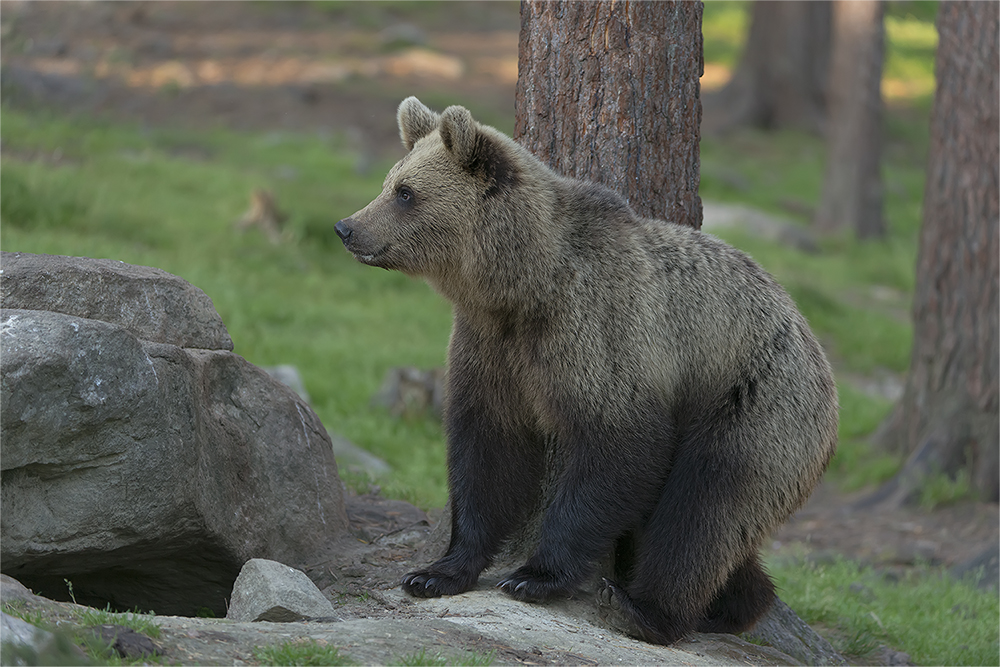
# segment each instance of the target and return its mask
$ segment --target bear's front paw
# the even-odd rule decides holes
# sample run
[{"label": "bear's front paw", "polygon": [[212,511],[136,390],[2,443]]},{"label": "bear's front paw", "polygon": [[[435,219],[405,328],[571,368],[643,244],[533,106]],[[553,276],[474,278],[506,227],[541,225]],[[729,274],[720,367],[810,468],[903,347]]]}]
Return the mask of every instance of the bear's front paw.
[{"label": "bear's front paw", "polygon": [[470,589],[475,583],[466,576],[457,576],[431,567],[427,569],[415,571],[405,575],[401,581],[402,586],[405,591],[413,596],[426,598],[457,594]]},{"label": "bear's front paw", "polygon": [[568,577],[536,568],[529,565],[525,565],[512,573],[496,585],[499,588],[517,600],[528,602],[537,602],[546,600],[554,596],[572,592],[573,584]]}]

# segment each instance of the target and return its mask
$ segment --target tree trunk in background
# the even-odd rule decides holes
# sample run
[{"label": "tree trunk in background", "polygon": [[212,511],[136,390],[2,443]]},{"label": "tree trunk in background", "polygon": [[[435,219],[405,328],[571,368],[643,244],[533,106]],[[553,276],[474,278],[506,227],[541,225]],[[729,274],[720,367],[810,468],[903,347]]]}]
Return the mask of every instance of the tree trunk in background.
[{"label": "tree trunk in background", "polygon": [[899,503],[912,499],[926,473],[968,471],[973,486],[985,499],[997,501],[1000,484],[998,374],[1000,367],[1000,333],[998,325],[1000,266],[998,223],[1000,215],[1000,85],[998,79],[1000,5],[994,2],[941,2],[938,17],[939,43],[935,71],[937,87],[931,121],[931,137],[914,302],[915,333],[911,367],[903,397],[882,436],[884,446],[910,455],[901,472],[871,500]]},{"label": "tree trunk in background", "polygon": [[882,102],[880,87],[884,56],[883,4],[881,0],[839,0],[833,4],[833,51],[829,77],[827,146],[828,153],[823,192],[816,219],[816,227],[825,234],[851,227],[859,239],[883,238],[885,234],[883,211],[883,192],[880,168],[881,146]]},{"label": "tree trunk in background", "polygon": [[828,0],[808,1],[787,1],[757,0],[753,5],[750,30],[741,60],[731,80],[723,89],[704,97],[705,115],[703,128],[706,133],[722,131],[744,125],[766,129],[798,128],[813,132],[823,132],[826,115],[826,87],[831,45],[831,5]]},{"label": "tree trunk in background", "polygon": [[516,93],[515,139],[559,173],[604,184],[624,196],[634,210],[641,214],[699,228],[703,211],[699,195],[700,77],[703,69],[701,28],[702,4],[693,2],[589,2],[524,0],[521,5],[519,72]]}]

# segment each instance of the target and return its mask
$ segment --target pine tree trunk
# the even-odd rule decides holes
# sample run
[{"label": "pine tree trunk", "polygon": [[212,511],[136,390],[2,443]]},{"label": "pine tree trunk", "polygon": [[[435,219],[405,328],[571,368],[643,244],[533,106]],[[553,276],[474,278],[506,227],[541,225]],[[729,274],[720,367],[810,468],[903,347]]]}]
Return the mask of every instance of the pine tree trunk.
[{"label": "pine tree trunk", "polygon": [[704,99],[705,113],[703,129],[706,133],[726,131],[737,126],[749,126],[764,129],[796,128],[818,133],[824,131],[826,116],[826,88],[831,46],[831,8],[829,0],[804,1],[758,0],[753,5],[750,30],[741,60],[730,82],[720,91],[706,95]]},{"label": "pine tree trunk", "polygon": [[882,0],[839,0],[833,4],[833,52],[830,73],[829,100],[829,118],[827,136],[828,155],[823,192],[816,219],[816,227],[824,234],[852,228],[859,239],[882,238],[885,234],[881,173],[880,169],[882,112],[881,79],[884,54],[883,6]]},{"label": "pine tree trunk", "polygon": [[939,40],[936,67],[937,87],[931,121],[931,139],[914,302],[915,337],[910,371],[903,397],[883,434],[883,445],[910,455],[902,471],[873,500],[899,502],[912,499],[925,474],[968,470],[973,486],[985,499],[998,501],[1000,486],[1000,440],[998,386],[1000,367],[1000,298],[1000,253],[998,249],[1000,209],[1000,89],[998,82],[1000,7],[996,2],[949,2],[940,4],[938,20]]},{"label": "pine tree trunk", "polygon": [[641,214],[700,228],[702,209],[699,195],[700,77],[703,69],[701,32],[702,4],[689,2],[591,2],[523,0],[522,4],[516,108],[515,139],[561,174],[601,183],[625,197],[634,210]]}]

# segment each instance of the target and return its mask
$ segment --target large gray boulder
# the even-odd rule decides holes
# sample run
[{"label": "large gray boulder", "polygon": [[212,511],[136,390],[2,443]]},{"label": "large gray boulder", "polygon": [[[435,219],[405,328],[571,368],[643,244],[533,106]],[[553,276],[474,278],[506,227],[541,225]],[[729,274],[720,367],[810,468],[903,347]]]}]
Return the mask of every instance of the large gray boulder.
[{"label": "large gray boulder", "polygon": [[[221,616],[240,567],[250,558],[267,558],[300,567],[321,558],[347,529],[342,490],[329,436],[312,410],[291,390],[231,351],[231,340],[205,293],[157,269],[75,258],[1,254],[3,303],[0,312],[0,501],[0,563],[3,571],[50,598],[67,599],[67,579],[78,602],[188,615],[205,606]],[[21,284],[40,280],[44,286]]]}]

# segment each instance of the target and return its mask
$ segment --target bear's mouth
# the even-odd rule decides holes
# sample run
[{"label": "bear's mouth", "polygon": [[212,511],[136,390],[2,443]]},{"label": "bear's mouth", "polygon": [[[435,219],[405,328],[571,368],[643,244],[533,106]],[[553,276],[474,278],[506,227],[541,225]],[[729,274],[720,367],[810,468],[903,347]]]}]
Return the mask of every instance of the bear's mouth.
[{"label": "bear's mouth", "polygon": [[354,252],[353,254],[356,260],[364,264],[374,266],[379,266],[379,259],[384,256],[391,246],[390,243],[369,254],[363,254],[359,252]]}]

